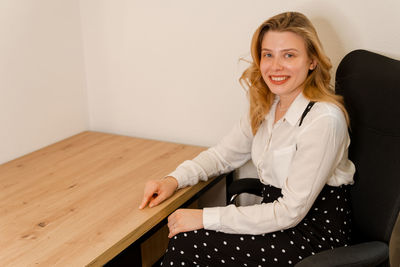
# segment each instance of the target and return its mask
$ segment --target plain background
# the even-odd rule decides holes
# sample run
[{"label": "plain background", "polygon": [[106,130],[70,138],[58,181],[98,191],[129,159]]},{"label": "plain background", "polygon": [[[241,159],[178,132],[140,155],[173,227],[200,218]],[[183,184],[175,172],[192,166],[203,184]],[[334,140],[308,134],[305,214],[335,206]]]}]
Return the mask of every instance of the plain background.
[{"label": "plain background", "polygon": [[247,109],[246,91],[237,83],[241,73],[247,64],[239,58],[249,59],[249,49],[251,37],[258,25],[271,16],[286,11],[299,11],[307,15],[314,24],[327,53],[331,58],[335,71],[339,62],[345,54],[355,49],[368,49],[400,60],[400,15],[400,0],[296,0],[251,0],[247,1],[239,0],[141,0],[0,0],[0,164],[85,130],[92,130],[190,144],[209,146],[214,144],[226,133]]},{"label": "plain background", "polygon": [[272,15],[286,11],[299,11],[307,15],[314,24],[334,66],[333,73],[342,57],[351,50],[362,48],[400,59],[400,15],[400,1],[396,0],[317,0],[281,0],[277,1],[265,0],[202,0],[141,0],[0,0],[0,164],[85,130],[93,130],[182,143],[209,146],[213,145],[226,133],[247,109],[247,99],[245,91],[238,82],[241,72],[248,65],[239,58],[249,58],[249,49],[251,37],[256,27]]}]

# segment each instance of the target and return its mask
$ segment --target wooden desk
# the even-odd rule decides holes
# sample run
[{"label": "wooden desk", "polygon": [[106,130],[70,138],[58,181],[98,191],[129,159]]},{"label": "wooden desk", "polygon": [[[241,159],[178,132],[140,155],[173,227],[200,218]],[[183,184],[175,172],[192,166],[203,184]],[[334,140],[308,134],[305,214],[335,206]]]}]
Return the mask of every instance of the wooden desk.
[{"label": "wooden desk", "polygon": [[177,165],[186,159],[191,159],[206,148],[200,147],[148,140],[94,132],[84,132],[77,135],[7,163],[0,165],[0,266],[68,266],[103,265],[156,225],[212,181],[180,190],[170,199],[156,208],[140,210],[138,208],[142,198],[144,185],[148,180],[161,178],[175,169]]}]

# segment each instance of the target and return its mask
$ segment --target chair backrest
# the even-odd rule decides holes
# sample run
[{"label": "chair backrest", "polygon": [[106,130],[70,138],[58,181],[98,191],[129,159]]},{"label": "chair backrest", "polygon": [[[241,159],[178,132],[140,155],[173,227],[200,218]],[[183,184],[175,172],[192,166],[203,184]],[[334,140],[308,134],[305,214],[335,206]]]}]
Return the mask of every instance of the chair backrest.
[{"label": "chair backrest", "polygon": [[349,150],[349,156],[356,166],[355,183],[351,192],[353,212],[353,231],[356,242],[372,240],[378,240],[388,243],[399,212],[400,202],[400,61],[389,58],[378,54],[363,50],[355,50],[346,55],[339,64],[336,74],[336,92],[344,96],[345,104],[350,116],[350,128],[351,144]]}]

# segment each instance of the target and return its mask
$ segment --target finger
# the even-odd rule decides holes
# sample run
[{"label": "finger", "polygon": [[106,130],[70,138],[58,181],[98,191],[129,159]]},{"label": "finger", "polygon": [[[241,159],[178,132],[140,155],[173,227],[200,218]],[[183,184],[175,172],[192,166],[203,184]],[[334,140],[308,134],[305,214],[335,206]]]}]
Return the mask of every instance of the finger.
[{"label": "finger", "polygon": [[173,221],[169,221],[167,224],[168,228],[171,229],[172,229],[175,223]]},{"label": "finger", "polygon": [[185,231],[184,230],[184,229],[177,224],[179,223],[174,223],[173,225],[172,223],[170,227],[169,225],[169,233],[168,237],[171,238],[178,234]]},{"label": "finger", "polygon": [[143,209],[147,204],[149,200],[148,198],[144,197],[141,204],[140,203],[139,209]]},{"label": "finger", "polygon": [[153,195],[153,197],[150,201],[149,206],[151,208],[158,205],[162,202],[167,198],[164,193],[163,195],[162,193],[160,194]]},{"label": "finger", "polygon": [[155,193],[156,189],[155,188],[150,190],[146,189],[144,195],[141,205],[140,204],[139,209],[143,209],[151,200],[153,197]]},{"label": "finger", "polygon": [[175,211],[168,216],[168,220],[174,220],[176,211]]},{"label": "finger", "polygon": [[174,227],[175,223],[176,223],[174,219],[173,218],[174,213],[172,213],[169,217],[168,215],[167,221],[168,219],[167,227],[168,225],[169,232],[168,236],[169,238],[173,237]]},{"label": "finger", "polygon": [[170,229],[169,233],[168,238],[173,238],[173,237],[181,232],[179,229],[180,228],[175,226],[175,225],[171,228],[173,229]]},{"label": "finger", "polygon": [[168,216],[168,221],[167,226],[169,230],[168,238],[170,236],[173,230],[173,226],[174,224],[170,219]]},{"label": "finger", "polygon": [[168,237],[169,238],[173,238],[174,237],[174,233],[171,231],[170,230]]},{"label": "finger", "polygon": [[153,194],[145,193],[145,195],[143,197],[142,203],[140,204],[139,209],[143,209],[150,201],[153,196]]},{"label": "finger", "polygon": [[173,225],[174,224],[178,221],[176,221],[176,216],[174,211],[171,215],[169,215],[167,219],[168,223],[169,224]]}]

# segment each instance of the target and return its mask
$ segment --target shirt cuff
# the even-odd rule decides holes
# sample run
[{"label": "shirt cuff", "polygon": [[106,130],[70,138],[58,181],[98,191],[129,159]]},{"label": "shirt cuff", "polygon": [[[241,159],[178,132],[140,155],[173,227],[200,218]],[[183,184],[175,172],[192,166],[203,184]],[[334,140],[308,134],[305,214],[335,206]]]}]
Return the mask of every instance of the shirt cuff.
[{"label": "shirt cuff", "polygon": [[182,179],[182,175],[179,171],[175,171],[171,173],[164,177],[165,178],[169,176],[170,176],[174,177],[177,181],[178,182],[178,186],[176,190],[183,188],[189,185],[184,181],[186,180]]},{"label": "shirt cuff", "polygon": [[213,230],[218,231],[220,228],[220,209],[219,207],[215,207],[213,208],[204,208],[203,211],[203,223],[204,229],[209,230]]}]

